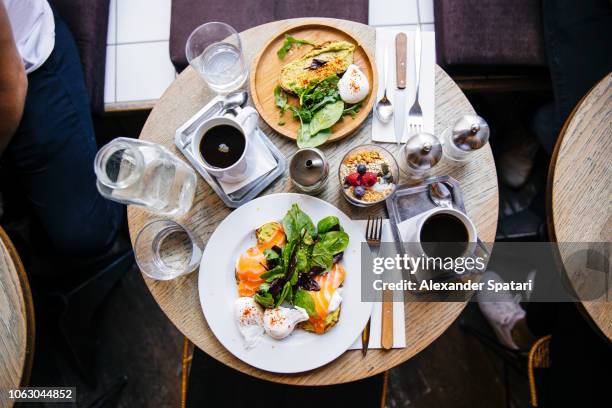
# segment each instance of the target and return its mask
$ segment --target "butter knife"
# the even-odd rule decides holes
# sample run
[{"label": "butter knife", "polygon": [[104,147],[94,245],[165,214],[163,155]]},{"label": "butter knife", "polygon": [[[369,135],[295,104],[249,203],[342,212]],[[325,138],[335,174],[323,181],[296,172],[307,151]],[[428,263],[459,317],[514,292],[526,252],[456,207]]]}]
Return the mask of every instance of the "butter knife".
[{"label": "butter knife", "polygon": [[394,118],[394,128],[397,145],[400,146],[403,136],[405,125],[404,121],[406,112],[406,75],[407,39],[407,35],[402,32],[396,35],[395,40],[396,72],[396,89],[393,103],[396,106]]}]

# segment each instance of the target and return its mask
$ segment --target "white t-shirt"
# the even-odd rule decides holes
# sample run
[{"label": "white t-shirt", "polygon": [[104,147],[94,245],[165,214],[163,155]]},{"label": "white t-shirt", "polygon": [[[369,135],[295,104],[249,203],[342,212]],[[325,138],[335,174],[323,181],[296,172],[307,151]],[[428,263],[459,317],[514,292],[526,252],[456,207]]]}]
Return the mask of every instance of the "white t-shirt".
[{"label": "white t-shirt", "polygon": [[24,64],[26,73],[31,73],[42,65],[47,59],[53,50],[55,42],[55,26],[53,14],[50,6],[46,0],[2,0],[5,5],[18,51]]}]

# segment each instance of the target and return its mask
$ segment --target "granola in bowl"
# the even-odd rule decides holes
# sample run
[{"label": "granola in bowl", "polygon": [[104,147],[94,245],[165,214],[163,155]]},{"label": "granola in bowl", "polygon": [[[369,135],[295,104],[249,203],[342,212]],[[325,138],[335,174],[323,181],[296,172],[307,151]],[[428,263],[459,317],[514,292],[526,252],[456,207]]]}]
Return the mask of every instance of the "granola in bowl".
[{"label": "granola in bowl", "polygon": [[390,152],[380,146],[372,145],[365,145],[349,151],[343,159],[339,168],[339,175],[344,197],[353,204],[360,206],[369,206],[383,201],[395,191],[398,175],[397,164]]}]

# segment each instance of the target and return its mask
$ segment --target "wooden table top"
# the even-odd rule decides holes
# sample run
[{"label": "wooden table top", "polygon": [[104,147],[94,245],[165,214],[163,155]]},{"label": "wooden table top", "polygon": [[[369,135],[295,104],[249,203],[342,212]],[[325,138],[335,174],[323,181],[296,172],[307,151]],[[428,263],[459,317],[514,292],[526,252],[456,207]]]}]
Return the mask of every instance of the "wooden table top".
[{"label": "wooden table top", "polygon": [[[197,287],[198,274],[194,273],[171,281],[155,281],[144,277],[146,284],[164,312],[183,334],[208,354],[227,365],[252,376],[284,383],[307,385],[322,385],[353,381],[385,371],[407,360],[425,348],[439,336],[454,322],[465,306],[464,302],[450,303],[405,303],[407,348],[388,351],[372,350],[362,359],[360,351],[349,351],[324,367],[304,373],[292,375],[280,375],[262,371],[249,366],[231,355],[214,336],[207,325],[200,306]],[[498,216],[498,192],[495,166],[490,147],[486,146],[475,154],[475,160],[461,167],[450,167],[446,164],[437,165],[436,174],[450,174],[461,182],[467,213],[474,221],[483,242],[494,242]],[[141,133],[140,138],[160,143],[181,156],[173,143],[174,131],[200,109],[213,95],[193,69],[187,68],[167,90],[151,113]],[[384,205],[365,210],[351,206],[342,198],[335,172],[344,153],[355,146],[371,142],[371,115],[355,133],[340,141],[321,147],[329,160],[332,174],[326,187],[319,197],[335,205],[353,219],[365,219],[369,215],[385,215]],[[349,21],[330,19],[290,19],[266,24],[244,31],[241,35],[246,60],[250,61],[272,35],[300,21],[309,22],[324,20],[354,34],[364,46],[375,50],[375,28]],[[193,207],[181,221],[207,241],[217,226],[230,212],[204,181],[200,177]],[[466,97],[442,69],[436,66],[436,130],[437,134],[463,114],[475,112]],[[159,217],[130,205],[128,212],[131,240],[145,224]],[[259,125],[288,157],[297,150],[295,142],[276,134],[261,120]],[[264,194],[295,191],[286,175],[267,189]],[[396,144],[386,144],[391,151],[397,152]]]},{"label": "wooden table top", "polygon": [[14,403],[9,400],[6,390],[16,388],[23,384],[23,380],[28,378],[31,366],[31,357],[33,344],[33,314],[29,322],[28,316],[32,313],[31,297],[26,279],[24,283],[25,272],[18,256],[10,240],[2,228],[0,226],[0,368],[0,407],[10,407]]},{"label": "wooden table top", "polygon": [[[554,151],[549,177],[549,224],[554,239],[560,243],[610,243],[612,239],[612,110],[612,72],[591,89],[575,108],[562,129]],[[582,302],[584,309],[604,335],[612,340],[612,282],[608,282],[607,294],[604,290],[597,294],[598,298]],[[580,291],[584,275],[580,273],[580,269],[567,264],[577,260],[572,255],[571,245],[560,244],[560,252],[568,277],[576,291]],[[608,262],[611,256],[607,253]]]}]

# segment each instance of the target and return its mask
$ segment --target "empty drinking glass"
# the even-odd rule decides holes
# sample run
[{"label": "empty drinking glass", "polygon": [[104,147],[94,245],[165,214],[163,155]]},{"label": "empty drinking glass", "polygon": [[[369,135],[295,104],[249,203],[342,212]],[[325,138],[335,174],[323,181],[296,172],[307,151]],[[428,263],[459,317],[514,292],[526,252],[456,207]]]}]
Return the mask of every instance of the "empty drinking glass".
[{"label": "empty drinking glass", "polygon": [[165,148],[157,144],[136,139],[122,138],[117,138],[100,149],[95,159],[94,169],[97,177],[97,186],[100,193],[108,199],[125,204],[138,205],[153,213],[175,217],[183,215],[190,209],[193,202],[197,182],[194,170]]},{"label": "empty drinking glass", "polygon": [[193,31],[186,42],[186,56],[189,63],[202,77],[211,89],[217,93],[224,94],[237,89],[243,85],[248,75],[248,71],[243,56],[240,36],[232,27],[227,24],[219,22],[210,22],[200,26]]},{"label": "empty drinking glass", "polygon": [[150,278],[158,280],[169,280],[194,271],[199,265],[201,260],[203,247],[201,239],[190,230],[177,222],[170,220],[157,220],[148,224],[139,232],[134,245],[134,252],[137,263],[141,271]]}]

